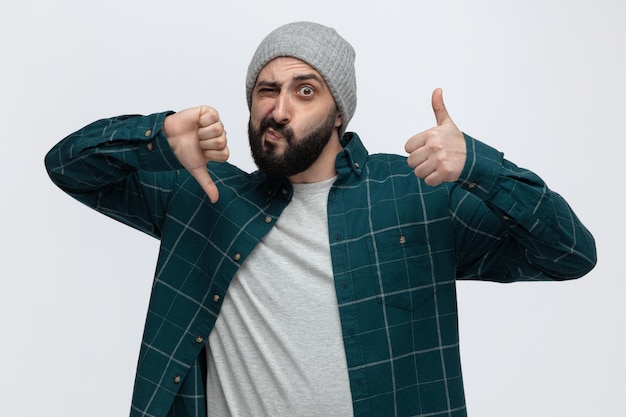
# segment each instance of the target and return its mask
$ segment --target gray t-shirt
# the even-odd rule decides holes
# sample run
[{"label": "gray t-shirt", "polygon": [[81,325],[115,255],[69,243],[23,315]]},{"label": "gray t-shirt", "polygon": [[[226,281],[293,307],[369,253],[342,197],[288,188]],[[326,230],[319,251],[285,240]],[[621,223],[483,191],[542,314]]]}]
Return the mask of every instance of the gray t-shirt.
[{"label": "gray t-shirt", "polygon": [[330,255],[326,206],[329,192],[335,178],[323,182],[311,184],[294,184],[293,198],[273,228],[254,250],[235,276],[230,286],[219,316],[207,343],[208,373],[207,388],[208,416],[298,416],[349,416],[353,414],[350,388]]}]

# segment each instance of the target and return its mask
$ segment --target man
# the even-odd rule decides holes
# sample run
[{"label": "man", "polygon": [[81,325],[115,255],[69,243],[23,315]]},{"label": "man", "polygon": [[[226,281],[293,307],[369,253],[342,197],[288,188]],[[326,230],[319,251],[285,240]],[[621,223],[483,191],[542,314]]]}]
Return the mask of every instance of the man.
[{"label": "man", "polygon": [[250,175],[227,163],[228,151],[225,131],[216,110],[207,106],[147,116],[125,116],[98,121],[63,139],[45,158],[54,183],[83,203],[162,240],[139,360],[131,416],[466,416],[459,355],[455,279],[471,279],[499,281],[562,280],[583,276],[596,264],[594,240],[561,197],[548,189],[540,178],[502,158],[502,153],[460,132],[447,113],[439,88],[431,98],[438,126],[411,137],[406,144],[407,158],[395,155],[369,155],[356,133],[344,133],[357,105],[353,48],[332,29],[313,23],[301,22],[279,27],[262,41],[251,61],[245,85],[250,112],[249,141],[258,170]]}]

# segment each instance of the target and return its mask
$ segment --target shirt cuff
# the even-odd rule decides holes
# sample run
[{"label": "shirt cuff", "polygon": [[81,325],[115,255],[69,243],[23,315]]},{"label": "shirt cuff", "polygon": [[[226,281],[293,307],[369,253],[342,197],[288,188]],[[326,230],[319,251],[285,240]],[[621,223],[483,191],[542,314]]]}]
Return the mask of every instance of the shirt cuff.
[{"label": "shirt cuff", "polygon": [[475,139],[464,133],[467,150],[467,157],[465,165],[457,183],[463,188],[484,199],[491,193],[496,183],[502,167],[503,153]]},{"label": "shirt cuff", "polygon": [[134,128],[133,137],[141,138],[138,148],[138,156],[140,168],[147,171],[167,171],[184,169],[178,160],[172,151],[167,138],[163,130],[163,124],[166,117],[174,112],[165,112],[147,116]]}]

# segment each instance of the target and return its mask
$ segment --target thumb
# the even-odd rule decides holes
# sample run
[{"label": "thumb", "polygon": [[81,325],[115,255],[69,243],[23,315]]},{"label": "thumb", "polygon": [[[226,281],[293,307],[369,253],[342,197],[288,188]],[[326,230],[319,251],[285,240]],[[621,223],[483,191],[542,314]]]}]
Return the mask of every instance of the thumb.
[{"label": "thumb", "polygon": [[449,123],[452,123],[452,120],[448,113],[443,100],[443,92],[441,88],[434,89],[432,96],[432,107],[435,114],[437,125],[438,126]]},{"label": "thumb", "polygon": [[213,181],[206,168],[207,167],[202,167],[189,170],[190,174],[195,178],[198,183],[207,195],[212,203],[218,202],[219,194],[217,187]]}]

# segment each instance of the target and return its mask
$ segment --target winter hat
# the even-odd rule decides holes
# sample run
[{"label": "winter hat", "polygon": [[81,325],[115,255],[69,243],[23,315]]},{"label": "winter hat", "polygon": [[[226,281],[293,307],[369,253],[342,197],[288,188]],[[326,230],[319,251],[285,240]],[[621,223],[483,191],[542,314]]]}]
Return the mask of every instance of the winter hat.
[{"label": "winter hat", "polygon": [[279,27],[266,36],[257,49],[249,65],[246,80],[247,107],[251,108],[252,100],[252,91],[259,73],[266,64],[275,58],[284,56],[300,59],[313,67],[321,74],[328,86],[342,116],[342,125],[339,129],[339,137],[341,138],[356,109],[356,81],[354,64],[355,58],[355,52],[352,46],[333,29],[316,23],[308,22],[296,22]]}]

